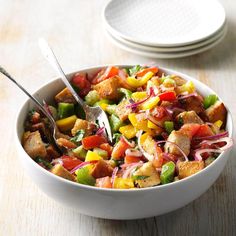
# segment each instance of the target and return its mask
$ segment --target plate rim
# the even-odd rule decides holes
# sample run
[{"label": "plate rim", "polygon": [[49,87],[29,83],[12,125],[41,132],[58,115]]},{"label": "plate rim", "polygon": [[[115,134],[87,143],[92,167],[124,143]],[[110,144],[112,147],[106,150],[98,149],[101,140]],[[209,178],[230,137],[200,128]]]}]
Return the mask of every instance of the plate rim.
[{"label": "plate rim", "polygon": [[107,4],[105,6],[102,11],[102,18],[103,22],[108,29],[109,27],[109,30],[114,32],[116,34],[123,38],[132,42],[150,46],[165,47],[175,47],[187,45],[194,44],[200,41],[205,40],[213,35],[221,28],[222,28],[226,21],[226,14],[225,9],[221,3],[217,0],[211,0],[217,5],[221,8],[223,15],[224,20],[217,30],[208,35],[205,36],[199,39],[196,39],[188,42],[176,43],[159,43],[147,42],[140,40],[136,40],[133,38],[121,33],[113,28],[108,22],[106,18],[106,14],[105,14],[107,9],[112,2],[116,0],[109,0]]}]

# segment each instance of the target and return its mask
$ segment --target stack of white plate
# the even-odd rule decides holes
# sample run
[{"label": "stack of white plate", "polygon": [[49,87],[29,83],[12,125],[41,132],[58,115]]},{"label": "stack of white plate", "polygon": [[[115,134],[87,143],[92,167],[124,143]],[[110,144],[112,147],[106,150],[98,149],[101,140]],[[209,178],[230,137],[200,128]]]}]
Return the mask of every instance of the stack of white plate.
[{"label": "stack of white plate", "polygon": [[224,38],[227,30],[225,12],[221,4],[216,0],[111,0],[105,7],[103,14],[106,32],[110,40],[119,47],[127,51],[144,56],[155,58],[175,58],[193,55],[209,49],[217,45]]}]

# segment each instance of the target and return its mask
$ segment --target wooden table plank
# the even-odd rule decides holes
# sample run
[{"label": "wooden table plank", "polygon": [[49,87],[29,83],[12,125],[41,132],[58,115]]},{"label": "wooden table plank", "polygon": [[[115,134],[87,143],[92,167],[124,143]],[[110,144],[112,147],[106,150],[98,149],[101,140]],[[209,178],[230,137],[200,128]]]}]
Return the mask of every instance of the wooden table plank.
[{"label": "wooden table plank", "polygon": [[[236,86],[235,80],[236,68],[236,13],[236,4],[230,0],[221,1],[225,7],[228,16],[229,30],[225,40],[214,49],[198,55],[187,58],[168,60],[154,60],[149,58],[144,58],[125,52],[111,44],[104,34],[101,18],[101,11],[107,0],[94,1],[70,0],[33,1],[27,0],[16,1],[10,0],[6,1],[0,0],[0,64],[6,67],[29,91],[33,91],[56,75],[41,55],[37,45],[37,39],[41,36],[48,38],[67,73],[82,67],[100,64],[111,64],[144,63],[155,61],[161,66],[175,69],[188,74],[206,83],[220,95],[229,107],[235,120],[236,114],[236,104],[235,100]],[[235,213],[236,195],[236,170],[235,149],[223,173],[213,186],[197,200],[183,208],[163,216],[141,220],[127,221],[118,221],[98,219],[82,215],[60,205],[42,193],[25,174],[20,163],[20,158],[16,152],[14,141],[14,123],[19,105],[25,100],[25,96],[8,81],[0,75],[0,108],[1,112],[0,133],[2,137],[0,144],[1,153],[0,158],[1,165],[0,172],[0,235],[143,235],[235,235],[236,229],[236,217]]]}]

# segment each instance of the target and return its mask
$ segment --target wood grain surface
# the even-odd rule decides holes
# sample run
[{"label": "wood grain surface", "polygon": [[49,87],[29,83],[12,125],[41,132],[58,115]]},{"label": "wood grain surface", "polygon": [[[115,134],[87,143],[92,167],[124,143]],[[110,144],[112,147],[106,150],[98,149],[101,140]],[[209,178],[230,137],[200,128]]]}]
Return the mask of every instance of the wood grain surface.
[{"label": "wood grain surface", "polygon": [[[59,58],[66,72],[72,71],[87,66],[111,63],[121,64],[130,63],[143,63],[154,61],[161,66],[174,69],[190,75],[207,84],[219,94],[231,110],[235,123],[236,109],[236,5],[235,0],[221,0],[226,10],[229,28],[228,33],[223,42],[213,49],[201,54],[187,58],[171,60],[156,60],[140,57],[126,52],[112,45],[106,37],[104,33],[101,16],[101,12],[107,0],[10,0],[0,0],[0,64],[16,77],[19,82],[32,92],[45,83],[52,79],[56,75],[41,55],[37,43],[38,37],[43,36],[50,42]],[[14,140],[14,124],[19,105],[27,98],[10,82],[0,75],[0,136],[0,235],[113,235],[164,235],[190,235],[236,235],[236,162],[235,149],[225,169],[217,181],[208,191],[195,201],[183,208],[163,216],[141,220],[127,221],[117,221],[98,219],[82,215],[59,204],[42,193],[26,175],[20,164],[20,158],[16,151]],[[209,8],[209,18],[211,13]]]}]

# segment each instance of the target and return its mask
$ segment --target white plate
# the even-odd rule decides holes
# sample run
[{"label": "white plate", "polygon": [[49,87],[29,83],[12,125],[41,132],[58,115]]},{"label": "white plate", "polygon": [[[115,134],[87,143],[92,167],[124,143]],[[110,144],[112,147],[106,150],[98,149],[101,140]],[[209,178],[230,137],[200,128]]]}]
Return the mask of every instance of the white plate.
[{"label": "white plate", "polygon": [[224,25],[223,28],[211,37],[208,39],[201,41],[198,43],[193,44],[184,46],[174,47],[164,47],[148,46],[141,44],[135,43],[131,41],[127,40],[123,38],[118,35],[114,34],[111,32],[107,31],[108,35],[109,33],[110,35],[121,43],[129,47],[132,47],[138,50],[142,50],[154,52],[177,52],[195,49],[209,44],[215,41],[221,37],[225,33],[226,29],[226,25]]},{"label": "white plate", "polygon": [[154,52],[143,50],[138,50],[133,47],[125,45],[116,39],[111,35],[107,32],[106,33],[106,34],[111,41],[117,46],[122,49],[138,55],[139,55],[152,58],[160,58],[165,59],[178,58],[185,57],[193,55],[206,51],[215,46],[222,41],[225,36],[227,32],[227,27],[226,29],[221,37],[217,39],[213,42],[209,44],[202,47],[196,48],[198,49],[189,50],[181,52],[177,52],[173,53],[167,52],[166,53],[162,52],[163,53]]},{"label": "white plate", "polygon": [[138,43],[155,46],[180,46],[194,43],[205,39],[211,36],[222,27],[225,21],[225,11],[221,4],[216,0],[145,0],[111,0],[104,9],[103,15],[106,26],[110,31],[128,40]]}]

